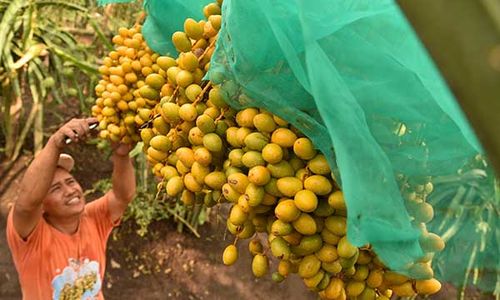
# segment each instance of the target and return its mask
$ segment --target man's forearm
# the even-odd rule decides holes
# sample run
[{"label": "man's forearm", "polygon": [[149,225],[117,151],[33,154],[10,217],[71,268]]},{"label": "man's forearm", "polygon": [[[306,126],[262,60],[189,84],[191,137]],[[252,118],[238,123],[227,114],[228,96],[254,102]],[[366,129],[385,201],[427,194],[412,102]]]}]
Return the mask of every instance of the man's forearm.
[{"label": "man's forearm", "polygon": [[127,155],[118,155],[114,154],[112,157],[113,162],[112,185],[112,189],[115,196],[118,200],[128,203],[132,200],[135,194],[136,190],[136,183],[134,169],[131,158]]},{"label": "man's forearm", "polygon": [[16,203],[17,209],[23,209],[32,210],[40,206],[49,189],[57,167],[57,164],[61,150],[57,146],[53,139],[49,139],[49,141],[38,155],[34,159],[29,166],[23,177],[20,187],[19,197]]}]

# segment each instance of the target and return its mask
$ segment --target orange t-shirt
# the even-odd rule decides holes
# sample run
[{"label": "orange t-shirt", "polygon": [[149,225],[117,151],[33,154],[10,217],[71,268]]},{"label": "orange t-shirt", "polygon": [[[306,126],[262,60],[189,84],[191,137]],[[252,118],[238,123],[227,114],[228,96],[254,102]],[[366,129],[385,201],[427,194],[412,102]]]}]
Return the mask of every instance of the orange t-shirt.
[{"label": "orange t-shirt", "polygon": [[119,224],[119,220],[113,223],[108,210],[108,197],[104,196],[86,205],[77,232],[71,235],[65,234],[50,226],[42,217],[27,239],[23,240],[16,231],[13,224],[12,209],[9,214],[7,224],[7,239],[19,277],[23,295],[23,299],[29,300],[70,299],[104,299],[101,289],[106,265],[106,244],[113,227]]}]

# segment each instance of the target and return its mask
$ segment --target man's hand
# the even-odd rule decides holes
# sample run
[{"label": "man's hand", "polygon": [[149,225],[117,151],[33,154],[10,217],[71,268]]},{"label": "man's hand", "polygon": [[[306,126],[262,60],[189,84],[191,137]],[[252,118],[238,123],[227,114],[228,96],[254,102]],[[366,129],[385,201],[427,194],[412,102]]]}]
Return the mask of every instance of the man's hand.
[{"label": "man's hand", "polygon": [[136,189],[135,175],[132,160],[128,155],[132,148],[132,145],[119,143],[113,143],[112,146],[113,152],[112,159],[113,163],[112,186],[112,190],[108,193],[109,197],[108,205],[111,219],[113,222],[119,219],[123,214],[128,205],[135,195]]},{"label": "man's hand", "polygon": [[133,149],[133,146],[129,144],[117,143],[112,143],[111,148],[112,146],[113,154],[113,155],[122,156],[128,156],[129,152]]},{"label": "man's hand", "polygon": [[86,118],[84,119],[73,119],[68,122],[58,129],[50,138],[57,148],[62,149],[66,145],[65,141],[67,137],[73,142],[77,142],[85,140],[88,136],[90,130],[89,125],[99,121],[95,118]]}]

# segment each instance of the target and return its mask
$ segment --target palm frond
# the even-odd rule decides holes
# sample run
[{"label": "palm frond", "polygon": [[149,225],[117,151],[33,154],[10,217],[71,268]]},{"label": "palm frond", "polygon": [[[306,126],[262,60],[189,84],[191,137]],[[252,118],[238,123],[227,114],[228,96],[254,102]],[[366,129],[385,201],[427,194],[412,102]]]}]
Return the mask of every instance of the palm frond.
[{"label": "palm frond", "polygon": [[[3,14],[0,23],[0,45],[5,45],[9,42],[8,38],[10,35],[11,39],[14,36],[9,34],[15,26],[13,26],[17,20],[17,16],[25,5],[25,1],[19,0],[12,0],[11,2]],[[0,52],[0,63],[3,59],[3,53],[5,52]]]}]

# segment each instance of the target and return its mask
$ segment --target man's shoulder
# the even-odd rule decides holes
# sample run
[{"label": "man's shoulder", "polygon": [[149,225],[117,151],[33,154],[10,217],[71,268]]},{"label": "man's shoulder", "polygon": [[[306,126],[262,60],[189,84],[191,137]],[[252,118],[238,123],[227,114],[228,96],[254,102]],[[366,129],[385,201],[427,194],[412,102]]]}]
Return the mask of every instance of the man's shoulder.
[{"label": "man's shoulder", "polygon": [[44,246],[45,243],[50,243],[50,234],[51,236],[50,226],[42,216],[39,221],[34,228],[29,234],[26,238],[21,237],[17,231],[14,225],[13,220],[13,213],[12,208],[9,212],[7,217],[6,232],[7,243],[15,259],[17,258],[24,257],[28,252],[35,253],[39,249]]},{"label": "man's shoulder", "polygon": [[103,195],[103,196],[90,201],[85,205],[84,211],[82,215],[83,218],[88,218],[93,219],[97,221],[102,218],[106,216],[108,213],[108,200],[106,195]]},{"label": "man's shoulder", "polygon": [[108,198],[107,194],[104,194],[103,196],[96,198],[87,202],[85,206],[85,212],[87,212],[90,210],[92,210],[102,208],[107,208],[108,202],[107,204]]}]

